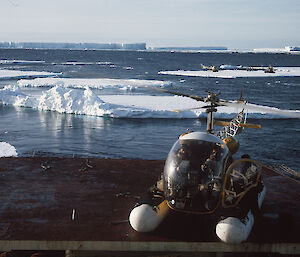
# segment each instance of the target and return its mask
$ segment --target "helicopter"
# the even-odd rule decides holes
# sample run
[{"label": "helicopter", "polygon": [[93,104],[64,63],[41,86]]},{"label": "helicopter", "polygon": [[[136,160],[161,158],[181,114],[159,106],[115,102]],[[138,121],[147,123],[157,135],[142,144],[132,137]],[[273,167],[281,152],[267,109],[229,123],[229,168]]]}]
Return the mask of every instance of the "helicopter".
[{"label": "helicopter", "polygon": [[202,64],[201,65],[202,69],[205,71],[207,71],[218,72],[218,68],[217,67],[212,65],[213,66],[209,66],[209,67]]},{"label": "helicopter", "polygon": [[[207,115],[207,128],[205,132],[196,132],[188,131],[180,135],[172,147],[165,162],[164,169],[158,181],[148,189],[147,197],[136,204],[129,214],[129,222],[132,228],[139,232],[151,232],[158,228],[170,211],[186,214],[193,214],[202,216],[213,215],[218,219],[215,228],[215,233],[222,242],[237,244],[247,240],[254,224],[255,218],[260,213],[262,204],[266,193],[266,188],[261,178],[262,164],[256,160],[252,160],[246,153],[241,159],[234,160],[233,155],[239,150],[239,142],[236,138],[236,134],[240,133],[245,127],[259,129],[261,125],[247,123],[247,102],[241,99],[234,101],[223,100],[219,98],[219,93],[208,92],[206,97],[184,94],[160,88],[159,90],[170,94],[189,97],[197,101],[204,102],[208,105],[198,108],[205,108]],[[241,111],[230,121],[218,121],[213,118],[218,106],[227,106],[242,107]],[[215,132],[215,125],[223,126],[221,130]]]},{"label": "helicopter", "polygon": [[220,71],[229,70],[236,70],[255,71],[264,71],[264,73],[275,73],[276,69],[271,65],[270,65],[267,67],[254,67],[250,66],[234,65],[229,65],[223,64],[219,66],[213,66],[215,65],[210,66],[206,66],[202,64],[201,63],[202,70],[207,71],[218,72],[220,69]]}]

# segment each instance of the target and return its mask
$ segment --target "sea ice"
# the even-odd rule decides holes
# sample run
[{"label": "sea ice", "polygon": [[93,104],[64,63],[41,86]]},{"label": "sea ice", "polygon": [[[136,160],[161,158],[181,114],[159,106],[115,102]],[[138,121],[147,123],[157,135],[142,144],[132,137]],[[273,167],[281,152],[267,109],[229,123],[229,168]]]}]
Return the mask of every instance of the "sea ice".
[{"label": "sea ice", "polygon": [[[210,70],[205,71],[207,70],[190,71],[186,70],[168,71],[161,71],[157,74],[167,75],[190,76],[222,78],[232,78],[255,77],[281,77],[300,76],[300,67],[274,67],[275,73],[265,73],[264,70],[255,70],[251,71],[245,70],[238,70],[233,69],[227,70],[219,70],[218,72],[214,72]],[[259,68],[264,68],[262,67],[253,67],[254,69]]]},{"label": "sea ice", "polygon": [[13,146],[8,143],[4,142],[0,142],[0,157],[6,157],[17,156],[17,153],[15,147]]},{"label": "sea ice", "polygon": [[67,113],[80,114],[100,116],[112,116],[111,108],[112,109],[111,105],[104,102],[98,97],[88,88],[84,90],[82,95],[82,91],[69,89],[59,86],[57,86],[46,91],[42,95],[38,100],[38,105],[33,107],[44,110],[49,110],[56,111],[62,113]]},{"label": "sea ice", "polygon": [[0,62],[0,64],[34,64],[45,63],[45,61],[35,60],[13,60],[1,59]]},{"label": "sea ice", "polygon": [[103,78],[99,79],[83,79],[75,78],[77,79],[69,78],[37,78],[30,80],[26,79],[22,79],[18,81],[18,85],[22,87],[47,87],[51,86],[51,87],[59,85],[64,87],[81,88],[86,88],[86,87],[102,89],[105,88],[111,88],[130,89],[140,87],[145,87],[149,86],[156,87],[164,87],[173,84],[169,81],[148,80],[130,79],[107,79]]},{"label": "sea ice", "polygon": [[[64,113],[122,118],[189,118],[206,117],[205,109],[201,108],[206,104],[187,97],[175,96],[161,96],[139,95],[97,95],[89,88],[83,89],[72,89],[61,86],[56,86],[43,92],[42,96],[25,95],[18,86],[5,86],[0,92],[0,104],[7,104],[17,106],[21,106],[53,111]],[[273,107],[254,105],[249,104],[244,108],[249,108],[248,113],[248,117],[255,118],[291,117],[300,118],[300,111],[294,110],[290,110],[282,111]],[[230,118],[240,111],[241,107],[234,102],[231,102],[230,107],[226,106],[218,107],[218,112],[214,115],[217,117]],[[180,112],[176,111],[180,108]]]},{"label": "sea ice", "polygon": [[32,71],[28,71],[10,70],[0,69],[0,79],[8,79],[19,78],[23,78],[42,77],[46,77],[59,75],[60,73],[42,72]]}]

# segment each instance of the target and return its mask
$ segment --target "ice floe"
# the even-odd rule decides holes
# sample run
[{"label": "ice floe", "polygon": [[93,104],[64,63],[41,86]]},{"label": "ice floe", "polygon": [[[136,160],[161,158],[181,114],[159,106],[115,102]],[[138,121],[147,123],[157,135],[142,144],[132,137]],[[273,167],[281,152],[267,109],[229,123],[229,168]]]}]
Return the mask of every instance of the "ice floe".
[{"label": "ice floe", "polygon": [[[34,108],[42,110],[56,111],[61,113],[65,113],[120,118],[191,118],[206,117],[205,109],[197,107],[203,107],[206,103],[198,102],[188,97],[172,96],[129,95],[97,95],[89,88],[83,89],[72,89],[61,86],[56,86],[43,92],[41,96],[26,95],[19,86],[5,86],[0,92],[0,104],[4,104]],[[251,105],[256,107],[255,110],[249,108],[248,117],[255,118],[269,118],[287,117],[300,118],[300,111],[294,110],[287,110],[283,112],[276,108],[265,106]],[[219,107],[215,117],[230,118],[242,109],[233,103],[230,107]],[[177,112],[178,108],[183,111]]]},{"label": "ice floe", "polygon": [[101,89],[105,88],[109,88],[130,89],[138,87],[145,87],[149,86],[156,87],[164,87],[173,84],[169,81],[148,80],[130,79],[107,79],[103,78],[99,79],[89,79],[85,78],[83,79],[75,78],[77,79],[71,78],[37,78],[30,80],[23,79],[18,81],[18,85],[22,87],[51,87],[59,85],[64,87],[81,88],[85,88],[87,87]]},{"label": "ice floe", "polygon": [[37,60],[15,60],[1,59],[0,62],[0,64],[36,64],[45,63],[45,61]]},{"label": "ice floe", "polygon": [[0,142],[0,157],[7,157],[16,156],[18,155],[16,150],[15,147],[6,142]]},{"label": "ice floe", "polygon": [[281,77],[300,76],[300,67],[274,67],[275,73],[265,73],[263,69],[263,67],[252,67],[253,69],[252,71],[248,70],[231,69],[225,70],[220,70],[216,72],[214,72],[210,70],[203,70],[191,71],[187,70],[167,71],[161,71],[157,74],[166,75],[190,76],[201,77],[225,78],[232,78],[255,77]]},{"label": "ice floe", "polygon": [[0,70],[0,79],[15,79],[26,78],[45,77],[55,76],[61,74],[59,73],[44,72],[32,71],[27,71],[13,70],[9,70],[4,69]]},{"label": "ice floe", "polygon": [[[188,113],[178,113],[156,107],[161,104],[152,95],[152,105],[147,107],[135,105],[131,97],[126,101],[124,97],[122,101],[116,101],[117,96],[111,96],[112,100],[110,102],[110,97],[106,97],[104,102],[101,96],[97,96],[89,87],[84,90],[76,89],[71,89],[60,86],[56,86],[46,91],[40,96],[32,96],[24,94],[19,86],[5,86],[0,92],[0,103],[10,105],[35,108],[42,110],[56,111],[61,113],[65,113],[98,116],[104,117],[125,118],[195,118],[198,116],[193,112],[189,111]],[[147,97],[145,98],[140,98],[140,103],[150,100]],[[167,97],[171,99],[175,97]]]},{"label": "ice floe", "polygon": [[51,63],[57,65],[59,64],[64,65],[75,65],[73,66],[80,65],[78,66],[87,65],[111,65],[114,63],[108,62],[86,62],[70,61],[66,61],[68,62],[58,63]]}]

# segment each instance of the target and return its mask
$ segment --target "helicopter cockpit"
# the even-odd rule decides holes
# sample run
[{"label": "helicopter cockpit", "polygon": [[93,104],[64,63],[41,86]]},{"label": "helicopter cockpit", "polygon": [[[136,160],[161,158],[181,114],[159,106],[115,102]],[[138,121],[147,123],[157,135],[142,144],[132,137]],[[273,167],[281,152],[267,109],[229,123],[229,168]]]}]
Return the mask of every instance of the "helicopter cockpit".
[{"label": "helicopter cockpit", "polygon": [[222,183],[221,178],[224,174],[226,162],[230,154],[228,149],[222,140],[212,134],[197,132],[193,132],[179,138],[172,148],[167,158],[164,170],[164,188],[166,200],[171,208],[179,210],[187,211],[191,210],[201,212],[205,212],[212,211],[217,205],[222,187]]}]

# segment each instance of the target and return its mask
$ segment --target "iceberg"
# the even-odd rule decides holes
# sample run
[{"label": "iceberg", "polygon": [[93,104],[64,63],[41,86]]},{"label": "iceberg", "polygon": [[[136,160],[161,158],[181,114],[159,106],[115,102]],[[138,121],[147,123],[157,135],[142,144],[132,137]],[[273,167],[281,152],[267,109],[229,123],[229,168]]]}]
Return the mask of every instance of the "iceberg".
[{"label": "iceberg", "polygon": [[0,48],[16,48],[39,49],[67,49],[90,50],[99,50],[103,49],[112,50],[146,50],[146,43],[67,43],[47,42],[0,42]]},{"label": "iceberg", "polygon": [[33,107],[43,110],[47,110],[56,111],[62,113],[67,113],[80,114],[100,116],[112,116],[112,106],[104,102],[91,91],[88,87],[83,93],[78,90],[73,90],[67,89],[61,86],[57,86],[43,93],[41,97],[37,101],[37,105]]}]

